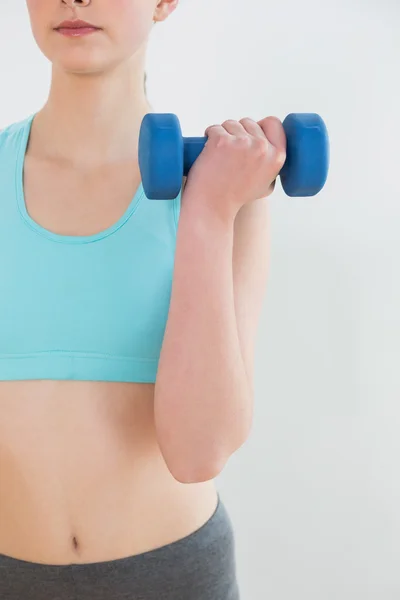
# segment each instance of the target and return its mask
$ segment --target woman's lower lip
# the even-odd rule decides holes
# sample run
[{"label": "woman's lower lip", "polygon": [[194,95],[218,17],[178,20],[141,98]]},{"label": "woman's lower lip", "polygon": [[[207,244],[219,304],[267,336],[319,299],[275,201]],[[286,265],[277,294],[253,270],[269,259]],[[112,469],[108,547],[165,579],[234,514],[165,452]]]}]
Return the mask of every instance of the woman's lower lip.
[{"label": "woman's lower lip", "polygon": [[56,30],[62,35],[69,37],[77,37],[87,35],[100,30],[94,27],[82,27],[80,28],[60,28]]}]

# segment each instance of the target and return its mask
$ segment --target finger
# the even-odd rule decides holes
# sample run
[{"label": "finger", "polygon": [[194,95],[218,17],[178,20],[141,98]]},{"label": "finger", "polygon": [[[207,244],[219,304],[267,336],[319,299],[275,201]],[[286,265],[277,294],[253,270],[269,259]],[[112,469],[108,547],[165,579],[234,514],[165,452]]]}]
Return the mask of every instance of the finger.
[{"label": "finger", "polygon": [[227,120],[222,124],[226,131],[231,135],[237,137],[247,137],[247,133],[243,126],[240,122],[233,120],[228,119],[230,120]]},{"label": "finger", "polygon": [[230,135],[221,124],[216,124],[208,127],[205,131],[205,136],[209,137],[213,137],[215,135],[229,136]]},{"label": "finger", "polygon": [[270,142],[278,151],[278,152],[283,154],[286,153],[287,144],[286,139],[286,135],[281,121],[276,117],[271,116],[264,119],[258,122],[265,135]]},{"label": "finger", "polygon": [[241,118],[240,122],[245,130],[252,136],[255,137],[260,138],[265,140],[266,138],[265,134],[263,130],[258,123],[253,120],[253,119],[247,117],[242,119]]}]

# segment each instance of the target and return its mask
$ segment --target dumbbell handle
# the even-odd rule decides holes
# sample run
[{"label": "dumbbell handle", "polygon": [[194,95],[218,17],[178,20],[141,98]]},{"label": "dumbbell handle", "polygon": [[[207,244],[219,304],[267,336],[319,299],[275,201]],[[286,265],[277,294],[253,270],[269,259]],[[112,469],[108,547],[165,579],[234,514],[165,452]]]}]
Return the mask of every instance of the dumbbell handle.
[{"label": "dumbbell handle", "polygon": [[206,137],[183,137],[184,151],[184,176],[187,177],[191,168],[196,160],[203,150],[208,138]]},{"label": "dumbbell handle", "polygon": [[184,176],[187,177],[191,168],[203,150],[208,138],[206,137],[183,137],[184,153]]}]

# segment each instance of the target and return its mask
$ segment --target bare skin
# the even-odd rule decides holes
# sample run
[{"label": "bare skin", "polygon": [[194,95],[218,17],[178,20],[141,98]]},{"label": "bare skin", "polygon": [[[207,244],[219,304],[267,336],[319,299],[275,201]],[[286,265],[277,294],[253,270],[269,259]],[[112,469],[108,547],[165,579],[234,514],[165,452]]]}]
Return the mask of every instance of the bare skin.
[{"label": "bare skin", "polygon": [[33,381],[27,382],[2,382],[0,386],[0,469],[1,475],[0,498],[0,553],[31,562],[51,564],[87,563],[121,558],[147,551],[184,537],[207,521],[216,506],[216,493],[212,482],[186,485],[177,482],[169,472],[158,448],[153,424],[152,385],[110,383]]},{"label": "bare skin", "polygon": [[[186,536],[205,523],[215,509],[217,499],[214,483],[181,484],[171,475],[159,450],[155,431],[153,410],[154,386],[149,384],[65,381],[17,381],[0,383],[0,553],[33,562],[52,564],[84,563],[115,559],[151,550]],[[79,171],[41,156],[41,148],[35,146],[33,134],[25,162],[25,197],[29,215],[41,225],[58,234],[73,235],[90,235],[109,227],[124,213],[140,180],[137,166],[128,162],[116,163],[108,170]]]}]

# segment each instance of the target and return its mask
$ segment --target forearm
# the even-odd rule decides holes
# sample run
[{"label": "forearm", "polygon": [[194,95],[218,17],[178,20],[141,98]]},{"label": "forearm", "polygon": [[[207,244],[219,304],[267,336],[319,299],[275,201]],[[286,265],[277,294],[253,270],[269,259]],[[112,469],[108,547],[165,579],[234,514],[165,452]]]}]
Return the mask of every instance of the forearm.
[{"label": "forearm", "polygon": [[155,419],[159,444],[167,464],[174,476],[181,481],[191,482],[211,479],[218,474],[230,456],[246,440],[252,421],[252,394],[242,355],[235,311],[233,273],[232,264],[234,221],[222,221],[202,209],[200,200],[186,197],[182,207],[177,237],[174,275],[169,315],[160,358],[155,393]]}]

